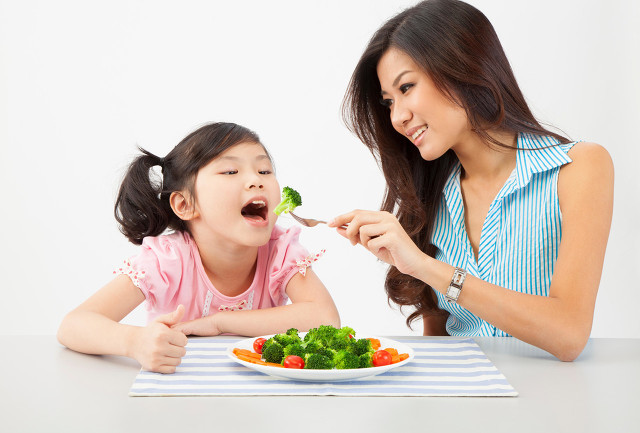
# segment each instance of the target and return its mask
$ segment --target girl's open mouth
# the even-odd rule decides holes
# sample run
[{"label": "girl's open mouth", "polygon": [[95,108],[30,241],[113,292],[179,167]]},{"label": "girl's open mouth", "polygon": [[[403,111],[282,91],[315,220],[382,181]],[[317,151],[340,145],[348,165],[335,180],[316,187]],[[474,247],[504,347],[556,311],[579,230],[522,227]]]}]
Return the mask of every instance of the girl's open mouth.
[{"label": "girl's open mouth", "polygon": [[241,213],[244,218],[253,221],[257,222],[266,221],[267,219],[268,206],[267,206],[265,201],[261,200],[253,200],[247,204],[241,209]]}]

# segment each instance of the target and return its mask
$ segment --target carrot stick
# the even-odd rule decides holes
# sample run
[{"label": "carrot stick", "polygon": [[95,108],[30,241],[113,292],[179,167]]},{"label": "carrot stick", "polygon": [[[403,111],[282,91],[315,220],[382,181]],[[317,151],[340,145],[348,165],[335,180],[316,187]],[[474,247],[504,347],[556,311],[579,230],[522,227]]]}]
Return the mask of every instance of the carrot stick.
[{"label": "carrot stick", "polygon": [[258,359],[240,354],[236,354],[237,358],[246,362],[252,363],[260,365],[275,367],[279,367],[284,368],[281,364],[267,362],[260,359]]},{"label": "carrot stick", "polygon": [[234,348],[232,352],[236,355],[240,354],[245,356],[254,358],[259,359],[261,359],[261,355],[250,351],[245,349]]}]

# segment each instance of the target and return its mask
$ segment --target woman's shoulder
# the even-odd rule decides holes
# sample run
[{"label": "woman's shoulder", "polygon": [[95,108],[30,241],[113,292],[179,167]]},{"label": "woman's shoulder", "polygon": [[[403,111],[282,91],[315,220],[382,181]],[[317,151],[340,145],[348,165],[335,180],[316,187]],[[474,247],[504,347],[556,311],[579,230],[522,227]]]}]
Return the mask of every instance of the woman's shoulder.
[{"label": "woman's shoulder", "polygon": [[587,196],[600,193],[606,195],[612,194],[614,178],[614,168],[612,159],[606,148],[599,144],[592,142],[586,142],[582,141],[574,144],[567,154],[571,159],[571,163],[564,165],[560,170],[558,177],[558,194],[561,201],[572,201],[579,198],[578,191],[583,191]]},{"label": "woman's shoulder", "polygon": [[582,176],[588,175],[593,176],[608,176],[613,174],[613,162],[611,156],[604,146],[593,142],[580,141],[575,143],[568,151],[567,155],[571,158],[572,162],[564,166],[561,171],[561,176],[567,177]]}]

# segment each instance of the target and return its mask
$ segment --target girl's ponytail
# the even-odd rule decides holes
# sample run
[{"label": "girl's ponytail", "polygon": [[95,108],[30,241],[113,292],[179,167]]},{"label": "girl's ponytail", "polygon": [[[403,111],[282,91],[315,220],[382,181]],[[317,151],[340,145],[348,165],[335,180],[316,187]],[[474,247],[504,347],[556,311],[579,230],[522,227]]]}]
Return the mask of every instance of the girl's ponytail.
[{"label": "girl's ponytail", "polygon": [[134,244],[140,245],[145,236],[156,236],[162,234],[173,218],[174,214],[170,206],[168,197],[162,194],[162,181],[156,181],[152,178],[151,167],[164,165],[163,159],[139,147],[142,153],[130,165],[120,187],[114,210],[116,219],[119,224],[120,231]]}]

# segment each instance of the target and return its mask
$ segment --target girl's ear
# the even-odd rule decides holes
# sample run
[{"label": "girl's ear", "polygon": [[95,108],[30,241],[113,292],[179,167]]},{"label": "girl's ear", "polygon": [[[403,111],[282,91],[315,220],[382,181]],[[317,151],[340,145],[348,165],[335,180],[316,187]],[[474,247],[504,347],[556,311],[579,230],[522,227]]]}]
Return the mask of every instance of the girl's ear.
[{"label": "girl's ear", "polygon": [[185,221],[191,220],[199,216],[197,212],[191,202],[185,195],[183,192],[177,192],[173,191],[170,196],[170,205],[174,213],[181,219]]}]

